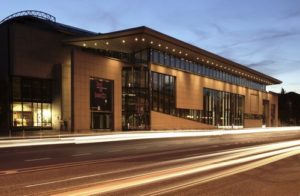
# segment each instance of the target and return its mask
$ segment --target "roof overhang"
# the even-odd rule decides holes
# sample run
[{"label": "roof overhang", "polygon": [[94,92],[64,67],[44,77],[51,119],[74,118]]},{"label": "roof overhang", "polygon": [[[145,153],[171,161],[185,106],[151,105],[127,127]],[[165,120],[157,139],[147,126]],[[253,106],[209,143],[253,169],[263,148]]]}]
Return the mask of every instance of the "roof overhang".
[{"label": "roof overhang", "polygon": [[262,73],[227,59],[177,39],[154,30],[143,26],[141,27],[134,28],[102,34],[100,34],[95,36],[83,37],[65,40],[66,44],[87,48],[100,49],[129,53],[139,51],[146,48],[151,48],[167,52],[174,55],[197,63],[201,63],[216,69],[220,69],[233,74],[238,75],[263,84],[269,85],[282,83],[281,81]]}]

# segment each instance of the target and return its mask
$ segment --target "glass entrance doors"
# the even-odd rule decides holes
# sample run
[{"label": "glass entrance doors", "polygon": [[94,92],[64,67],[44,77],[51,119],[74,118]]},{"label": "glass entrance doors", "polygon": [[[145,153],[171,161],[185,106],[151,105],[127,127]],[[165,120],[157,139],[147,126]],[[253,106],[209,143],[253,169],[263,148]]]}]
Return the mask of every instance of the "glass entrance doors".
[{"label": "glass entrance doors", "polygon": [[92,129],[104,129],[111,130],[112,128],[112,118],[111,113],[98,112],[94,112],[94,111],[90,114],[92,114]]},{"label": "glass entrance doors", "polygon": [[267,100],[263,100],[263,125],[267,126],[268,128],[269,124],[269,101]]}]

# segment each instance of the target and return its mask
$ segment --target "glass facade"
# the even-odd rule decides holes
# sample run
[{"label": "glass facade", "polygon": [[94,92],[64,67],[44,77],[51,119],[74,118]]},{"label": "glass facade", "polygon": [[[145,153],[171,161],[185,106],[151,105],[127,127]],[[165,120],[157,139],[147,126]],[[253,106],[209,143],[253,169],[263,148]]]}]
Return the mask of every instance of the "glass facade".
[{"label": "glass facade", "polygon": [[152,110],[155,111],[160,112],[178,117],[201,122],[203,121],[202,115],[202,111],[193,109],[176,108],[176,77],[169,75],[159,73],[155,72],[152,72]]},{"label": "glass facade", "polygon": [[244,112],[244,96],[242,95],[219,91],[205,88],[203,93],[203,122],[207,124],[218,126],[243,126]]},{"label": "glass facade", "polygon": [[244,118],[244,96],[236,94],[220,91],[205,88],[203,94],[203,110],[176,108],[176,77],[160,73],[152,72],[152,110],[155,111],[164,113],[182,118],[188,119],[216,126],[243,126]]},{"label": "glass facade", "polygon": [[139,66],[124,67],[122,71],[122,125],[124,130],[135,130],[150,129],[150,118],[149,113],[150,115],[149,102],[149,78],[148,80],[149,71],[146,65]]},{"label": "glass facade", "polygon": [[18,77],[16,76],[12,78],[12,101],[11,108],[12,118],[11,122],[12,127],[17,128],[29,128],[33,127],[40,128],[51,128],[52,124],[52,95],[51,80],[47,79],[30,78],[24,77]]},{"label": "glass facade", "polygon": [[152,49],[151,52],[151,61],[155,64],[159,64],[165,66],[190,72],[194,74],[195,74],[208,77],[237,85],[242,86],[243,86],[257,90],[264,91],[266,91],[266,85],[249,80],[240,76],[225,72],[221,70],[215,69],[214,69],[203,64],[196,63],[188,60],[171,55],[171,54]]},{"label": "glass facade", "polygon": [[152,72],[152,109],[155,111],[164,112],[162,113],[170,114],[174,115],[176,107],[175,102],[176,93],[175,92],[175,77],[173,76]]}]

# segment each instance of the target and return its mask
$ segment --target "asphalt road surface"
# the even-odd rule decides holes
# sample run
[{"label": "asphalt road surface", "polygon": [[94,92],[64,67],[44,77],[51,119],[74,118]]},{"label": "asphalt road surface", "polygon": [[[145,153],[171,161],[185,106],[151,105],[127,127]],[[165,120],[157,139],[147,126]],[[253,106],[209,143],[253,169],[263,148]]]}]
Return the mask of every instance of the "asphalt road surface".
[{"label": "asphalt road surface", "polygon": [[143,195],[284,195],[300,196],[300,140],[299,133],[269,133],[234,135],[228,135],[213,137],[179,138],[165,139],[153,139],[76,145],[72,144],[45,146],[6,148],[0,149],[0,195]]}]

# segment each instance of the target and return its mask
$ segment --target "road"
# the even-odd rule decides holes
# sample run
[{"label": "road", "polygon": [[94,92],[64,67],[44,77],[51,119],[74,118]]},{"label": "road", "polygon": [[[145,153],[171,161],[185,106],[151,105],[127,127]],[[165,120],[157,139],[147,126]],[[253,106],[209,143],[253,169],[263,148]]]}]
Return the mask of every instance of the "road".
[{"label": "road", "polygon": [[72,144],[10,148],[0,149],[1,162],[0,167],[0,195],[96,195],[100,194],[113,195],[262,195],[299,195],[300,185],[300,140],[299,133],[284,133],[280,134],[268,133],[218,136],[214,137],[202,137],[140,140],[112,142],[89,144]]}]

